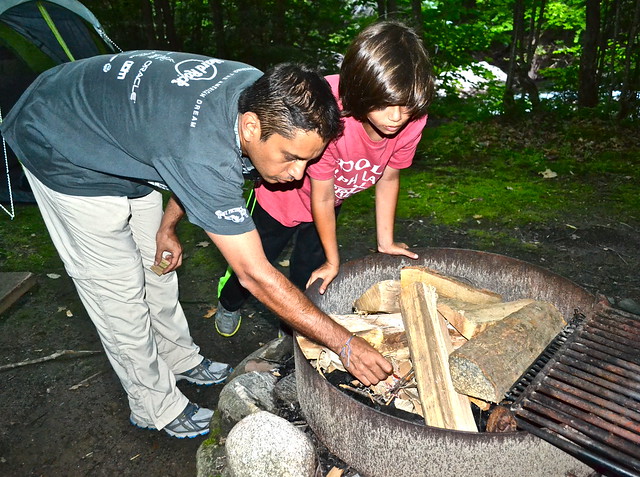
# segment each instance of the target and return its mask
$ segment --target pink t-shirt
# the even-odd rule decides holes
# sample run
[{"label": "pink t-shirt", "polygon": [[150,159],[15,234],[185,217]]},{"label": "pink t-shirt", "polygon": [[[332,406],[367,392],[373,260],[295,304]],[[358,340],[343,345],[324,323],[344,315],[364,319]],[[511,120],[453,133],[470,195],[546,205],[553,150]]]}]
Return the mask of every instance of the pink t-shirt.
[{"label": "pink t-shirt", "polygon": [[[350,116],[344,119],[344,134],[328,145],[321,158],[307,167],[306,173],[302,181],[284,185],[263,183],[256,190],[256,198],[265,211],[288,228],[302,223],[313,221],[311,210],[311,184],[310,177],[317,180],[328,180],[334,177],[335,203],[336,207],[346,198],[372,186],[379,180],[387,166],[397,169],[403,169],[410,166],[427,120],[426,117],[410,122],[402,131],[393,138],[385,138],[379,141],[372,141],[361,123]],[[326,76],[336,98],[338,98],[338,75]]]}]

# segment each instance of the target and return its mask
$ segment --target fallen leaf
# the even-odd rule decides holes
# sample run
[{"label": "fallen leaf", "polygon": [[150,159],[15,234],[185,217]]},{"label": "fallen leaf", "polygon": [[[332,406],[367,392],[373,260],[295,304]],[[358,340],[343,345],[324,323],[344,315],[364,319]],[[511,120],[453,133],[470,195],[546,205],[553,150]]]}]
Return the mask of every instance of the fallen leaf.
[{"label": "fallen leaf", "polygon": [[207,247],[209,246],[211,242],[205,241],[203,241],[196,244],[197,247]]},{"label": "fallen leaf", "polygon": [[67,310],[66,312],[66,316],[69,317],[73,317],[73,312],[72,314],[71,310]]},{"label": "fallen leaf", "polygon": [[47,277],[52,279],[56,279],[60,278],[61,275],[54,273],[50,273],[46,275]]},{"label": "fallen leaf", "polygon": [[329,472],[327,475],[327,477],[340,477],[343,475],[344,471],[343,469],[340,469],[336,467],[333,467]]},{"label": "fallen leaf", "polygon": [[217,309],[217,307],[211,307],[203,316],[203,318],[210,318],[216,313]]},{"label": "fallen leaf", "polygon": [[553,178],[557,177],[557,173],[547,168],[545,171],[542,171],[538,173],[544,178]]}]

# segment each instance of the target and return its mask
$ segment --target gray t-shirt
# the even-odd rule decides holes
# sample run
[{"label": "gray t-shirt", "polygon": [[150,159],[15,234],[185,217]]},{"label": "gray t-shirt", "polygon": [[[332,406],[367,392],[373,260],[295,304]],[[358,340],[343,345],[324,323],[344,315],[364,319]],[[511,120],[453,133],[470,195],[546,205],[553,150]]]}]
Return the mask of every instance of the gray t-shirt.
[{"label": "gray t-shirt", "polygon": [[249,160],[241,155],[237,133],[238,101],[240,93],[262,75],[260,71],[246,64],[190,54],[159,51],[132,51],[113,55],[103,55],[57,66],[43,73],[22,96],[1,125],[2,133],[23,164],[48,187],[62,193],[81,196],[118,196],[139,197],[149,193],[152,185],[165,186],[179,198],[191,222],[213,233],[231,235],[243,233],[255,228],[242,199],[243,172],[253,168]]}]

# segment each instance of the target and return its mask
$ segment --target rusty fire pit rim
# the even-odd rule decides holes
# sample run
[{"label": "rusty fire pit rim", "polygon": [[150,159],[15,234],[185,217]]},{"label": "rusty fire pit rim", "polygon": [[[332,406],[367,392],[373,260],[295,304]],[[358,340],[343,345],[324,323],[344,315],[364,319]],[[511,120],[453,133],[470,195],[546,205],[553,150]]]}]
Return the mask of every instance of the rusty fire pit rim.
[{"label": "rusty fire pit rim", "polygon": [[[396,262],[400,265],[416,263],[425,255],[473,255],[477,257],[486,257],[500,261],[505,260],[515,265],[522,265],[530,270],[534,270],[545,276],[552,276],[564,281],[592,298],[594,306],[598,301],[598,297],[573,281],[544,267],[524,260],[493,252],[465,248],[449,247],[416,247],[410,249],[418,254],[419,258],[415,260],[402,256],[388,255],[376,252],[352,259],[341,265],[340,273],[335,280],[348,273],[352,269],[370,261],[377,265],[384,265]],[[360,402],[344,393],[323,378],[330,392],[340,394],[359,406],[376,415],[397,420],[420,429],[428,429],[437,432],[462,434],[470,436],[489,436],[499,439],[503,436],[511,438],[515,437],[532,436],[528,432],[522,430],[500,433],[476,432],[441,428],[406,420],[406,419],[388,414]],[[311,297],[313,293],[317,294],[321,281],[316,279],[304,292],[307,297],[311,298],[313,304],[318,303]],[[318,373],[306,359],[302,359],[311,372]],[[293,347],[300,352],[301,357],[304,357],[295,338]],[[294,338],[298,335],[294,331]]]}]

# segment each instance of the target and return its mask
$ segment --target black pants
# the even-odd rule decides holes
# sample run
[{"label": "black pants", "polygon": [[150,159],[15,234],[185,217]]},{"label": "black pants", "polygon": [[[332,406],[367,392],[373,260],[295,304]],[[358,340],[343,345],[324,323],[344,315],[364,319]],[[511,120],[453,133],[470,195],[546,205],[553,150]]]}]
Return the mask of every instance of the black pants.
[{"label": "black pants", "polygon": [[[312,272],[324,263],[326,259],[323,248],[314,223],[305,223],[292,227],[286,227],[269,215],[256,201],[252,216],[258,232],[261,238],[263,249],[268,260],[273,264],[293,237],[296,235],[290,262],[290,279],[294,285],[304,291],[307,282]],[[232,273],[221,292],[219,301],[226,310],[237,311],[251,295],[246,289],[241,286],[235,273]],[[339,208],[335,208],[337,216]]]}]

